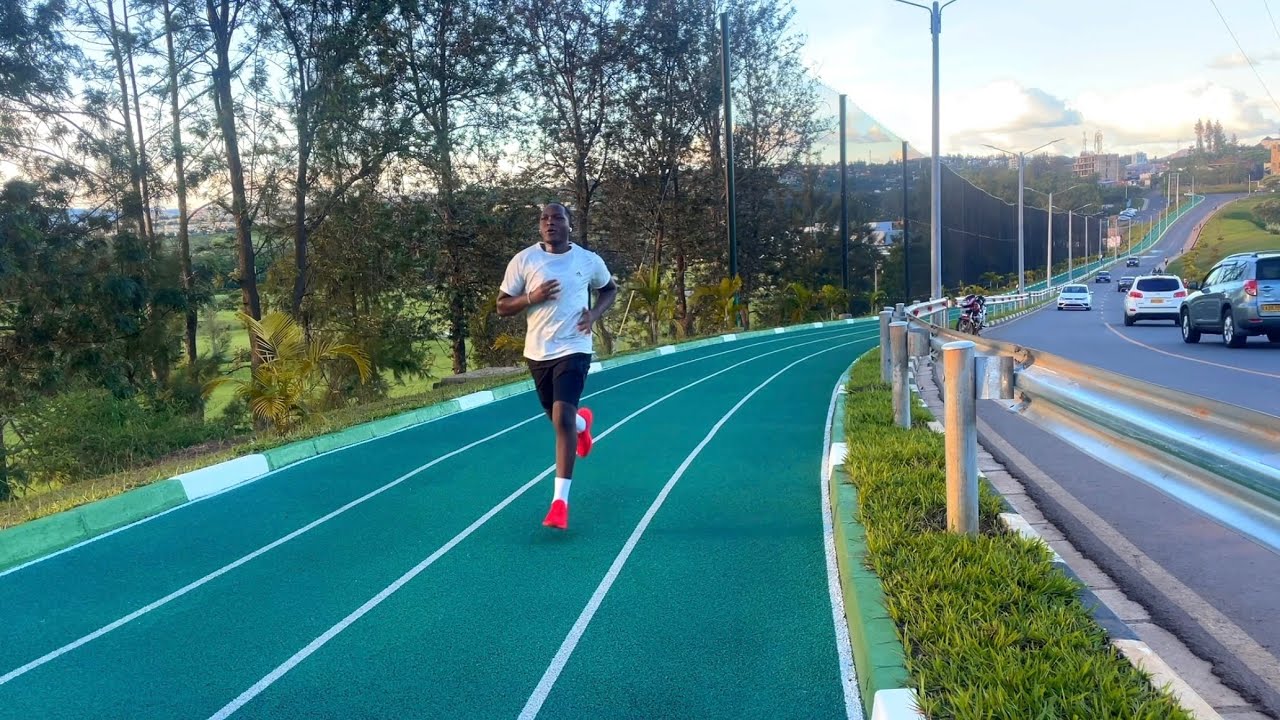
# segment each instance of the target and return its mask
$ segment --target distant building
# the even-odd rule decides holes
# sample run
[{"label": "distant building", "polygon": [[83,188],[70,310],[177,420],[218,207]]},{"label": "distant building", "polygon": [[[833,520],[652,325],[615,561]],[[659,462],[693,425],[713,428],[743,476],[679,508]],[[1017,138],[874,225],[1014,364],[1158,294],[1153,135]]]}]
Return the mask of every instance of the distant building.
[{"label": "distant building", "polygon": [[1259,143],[1262,147],[1267,149],[1271,149],[1277,145],[1280,145],[1280,138],[1274,138],[1267,136]]},{"label": "distant building", "polygon": [[1083,154],[1075,159],[1073,167],[1073,173],[1075,177],[1087,177],[1097,174],[1099,183],[1114,183],[1122,180],[1120,158],[1118,154]]},{"label": "distant building", "polygon": [[1280,174],[1280,143],[1273,143],[1270,148],[1270,161],[1269,166],[1270,170],[1270,174]]},{"label": "distant building", "polygon": [[902,235],[902,227],[900,222],[894,221],[878,221],[867,223],[869,239],[873,245],[885,249],[901,241]]}]

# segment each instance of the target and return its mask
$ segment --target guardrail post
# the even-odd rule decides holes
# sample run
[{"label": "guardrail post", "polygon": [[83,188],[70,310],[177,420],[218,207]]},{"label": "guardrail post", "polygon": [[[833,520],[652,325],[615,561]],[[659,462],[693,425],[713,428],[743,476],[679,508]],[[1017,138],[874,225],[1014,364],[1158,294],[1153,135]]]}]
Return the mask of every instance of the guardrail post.
[{"label": "guardrail post", "polygon": [[978,484],[975,381],[974,372],[975,344],[970,341],[954,341],[943,345],[944,402],[947,505],[947,528],[949,532],[975,534],[978,530]]},{"label": "guardrail post", "polygon": [[892,314],[892,309],[886,308],[879,313],[880,323],[881,378],[883,382],[887,384],[891,381],[890,372],[891,353],[889,328]]},{"label": "guardrail post", "polygon": [[917,358],[921,358],[930,354],[929,341],[929,332],[926,328],[911,326],[908,331],[908,344],[909,356]]},{"label": "guardrail post", "polygon": [[1000,356],[1000,399],[1013,399],[1015,382],[1014,373],[1015,362],[1013,356]]},{"label": "guardrail post", "polygon": [[905,303],[897,303],[894,308],[893,318],[895,321],[904,320],[906,317]]},{"label": "guardrail post", "polygon": [[911,415],[910,406],[911,394],[908,381],[907,344],[907,322],[898,321],[890,324],[890,343],[892,351],[892,397],[895,425],[904,428],[911,428]]}]

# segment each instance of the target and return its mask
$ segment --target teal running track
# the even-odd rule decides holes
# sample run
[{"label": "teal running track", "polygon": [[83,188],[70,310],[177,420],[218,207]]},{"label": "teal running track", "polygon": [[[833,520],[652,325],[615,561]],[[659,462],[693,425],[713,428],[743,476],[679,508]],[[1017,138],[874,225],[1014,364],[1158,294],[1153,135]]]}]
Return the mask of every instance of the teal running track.
[{"label": "teal running track", "polygon": [[531,393],[522,394],[292,465],[254,481],[0,575],[0,718],[813,718],[862,717],[846,646],[841,647],[824,532],[821,478],[824,432],[834,389],[853,360],[878,342],[878,324],[861,321],[712,345],[617,367],[589,377],[585,405],[595,410],[595,448],[575,469],[567,532],[541,526],[552,492],[553,433]]}]

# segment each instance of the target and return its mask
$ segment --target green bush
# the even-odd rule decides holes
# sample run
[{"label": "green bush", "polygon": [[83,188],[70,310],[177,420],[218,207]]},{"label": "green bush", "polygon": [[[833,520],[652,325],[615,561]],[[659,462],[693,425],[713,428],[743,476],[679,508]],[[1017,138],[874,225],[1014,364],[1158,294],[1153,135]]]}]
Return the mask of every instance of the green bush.
[{"label": "green bush", "polygon": [[867,531],[868,563],[884,585],[886,607],[906,651],[905,660],[926,716],[932,719],[1112,718],[1164,720],[1191,718],[1173,700],[1157,691],[1112,645],[1077,596],[1079,584],[1052,566],[1050,555],[1043,545],[1004,530],[997,516],[1003,509],[998,495],[985,484],[980,489],[980,533],[975,537],[946,533],[944,437],[923,427],[930,415],[920,407],[913,408],[913,429],[899,429],[893,425],[890,388],[880,382],[878,350],[871,353],[853,367],[846,400],[847,470],[859,490],[858,518]]},{"label": "green bush", "polygon": [[24,440],[13,458],[29,483],[65,484],[119,471],[182,449],[225,437],[227,429],[222,425],[204,423],[200,418],[187,412],[146,407],[136,398],[118,398],[101,388],[70,391],[32,404],[16,419]]}]

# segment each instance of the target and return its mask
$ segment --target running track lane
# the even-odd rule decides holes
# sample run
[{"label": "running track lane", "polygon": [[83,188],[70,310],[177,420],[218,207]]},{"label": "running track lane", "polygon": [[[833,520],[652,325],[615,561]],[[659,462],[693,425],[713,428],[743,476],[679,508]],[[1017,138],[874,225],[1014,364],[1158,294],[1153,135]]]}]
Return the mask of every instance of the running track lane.
[{"label": "running track lane", "polygon": [[[870,323],[720,345],[627,366],[590,378],[600,442],[575,474],[569,532],[560,535],[539,526],[549,498],[550,430],[540,418],[410,475],[414,469],[532,417],[537,403],[526,394],[320,458],[1,577],[0,600],[14,610],[0,635],[0,717],[208,717],[220,712],[238,717],[518,717],[543,685],[538,716],[844,716],[840,677],[825,574],[818,482],[822,429],[830,388],[854,357],[875,343],[876,327]],[[202,583],[201,579],[310,524],[310,529]],[[592,617],[582,622],[594,594],[599,601]],[[111,630],[76,647],[88,634],[105,627]],[[575,623],[582,632],[565,653]]]}]

